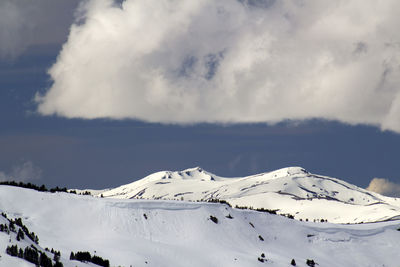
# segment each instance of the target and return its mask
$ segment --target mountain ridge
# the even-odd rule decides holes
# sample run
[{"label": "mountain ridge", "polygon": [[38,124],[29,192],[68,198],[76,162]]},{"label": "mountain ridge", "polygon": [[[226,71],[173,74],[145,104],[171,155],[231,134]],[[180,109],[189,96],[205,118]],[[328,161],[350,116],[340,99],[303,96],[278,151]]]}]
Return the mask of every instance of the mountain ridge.
[{"label": "mountain ridge", "polygon": [[264,209],[272,209],[284,214],[291,214],[298,219],[318,220],[323,219],[338,223],[354,223],[384,221],[398,219],[400,212],[400,199],[386,197],[351,184],[339,179],[327,176],[313,174],[301,167],[290,167],[248,176],[228,178],[219,176],[205,170],[200,167],[195,167],[179,171],[162,171],[151,174],[139,180],[115,188],[96,191],[91,191],[93,195],[108,198],[131,199],[139,198],[152,199],[199,201],[208,201],[213,199],[224,200],[235,206],[243,206]]}]

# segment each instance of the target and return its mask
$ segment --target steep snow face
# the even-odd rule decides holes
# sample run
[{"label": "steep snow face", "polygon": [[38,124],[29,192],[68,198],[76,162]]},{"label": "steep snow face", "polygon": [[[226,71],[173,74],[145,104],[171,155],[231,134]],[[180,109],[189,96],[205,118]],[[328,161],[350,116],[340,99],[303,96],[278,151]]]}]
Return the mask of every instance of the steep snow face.
[{"label": "steep snow face", "polygon": [[[43,193],[25,189],[6,186],[0,186],[0,212],[5,212],[9,218],[21,217],[25,225],[39,236],[39,244],[42,248],[47,247],[61,251],[61,259],[65,266],[87,266],[82,263],[67,260],[71,251],[86,251],[110,260],[111,266],[175,266],[209,267],[256,266],[289,266],[293,258],[298,266],[306,266],[306,260],[311,259],[321,266],[383,266],[394,267],[398,266],[398,252],[400,248],[399,222],[394,221],[369,224],[345,225],[325,223],[302,222],[267,213],[236,209],[221,204],[179,201],[99,198],[62,193]],[[4,255],[5,248],[9,243],[9,237],[0,231],[0,266],[34,266],[15,258]],[[270,182],[275,181],[277,177],[267,175]],[[264,259],[264,263],[260,262],[257,258]],[[4,223],[4,219],[0,218],[0,223]]]},{"label": "steep snow face", "polygon": [[175,200],[206,201],[212,199],[226,200],[233,205],[244,206],[250,206],[254,208],[277,209],[279,213],[288,213],[293,215],[298,219],[318,220],[322,219],[337,223],[353,223],[382,221],[400,218],[400,199],[385,197],[358,187],[335,178],[312,174],[300,167],[291,167],[278,170],[272,172],[237,178],[222,178],[198,167],[176,172],[166,171],[155,173],[135,182],[108,190],[103,190],[95,195],[111,198],[130,199],[134,198]]}]

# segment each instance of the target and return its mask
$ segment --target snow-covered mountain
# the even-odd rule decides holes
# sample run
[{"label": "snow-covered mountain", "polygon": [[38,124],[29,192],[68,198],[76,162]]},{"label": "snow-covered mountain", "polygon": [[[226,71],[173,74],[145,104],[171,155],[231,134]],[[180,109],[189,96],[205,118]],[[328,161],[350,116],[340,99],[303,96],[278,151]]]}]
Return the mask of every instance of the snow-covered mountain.
[{"label": "snow-covered mountain", "polygon": [[[33,190],[1,185],[0,190],[0,212],[4,213],[9,219],[22,218],[22,222],[39,237],[38,245],[26,238],[20,241],[16,240],[16,233],[0,232],[0,266],[35,266],[23,260],[7,255],[5,251],[7,246],[15,244],[22,248],[33,245],[41,251],[46,247],[61,251],[60,261],[67,267],[82,266],[99,266],[69,259],[70,251],[86,251],[110,260],[111,266],[173,266],[210,267],[239,266],[290,266],[292,260],[296,262],[296,266],[313,266],[313,261],[320,266],[376,266],[399,267],[400,234],[398,221],[392,221],[369,224],[359,224],[347,225],[327,223],[302,222],[263,212],[237,209],[218,203],[191,202],[185,201],[100,198],[90,196],[61,193],[38,192]],[[182,182],[191,180],[223,182],[224,180],[199,170],[190,170],[183,173],[171,173],[171,179],[160,174],[150,177],[153,182],[178,180]],[[246,179],[255,179],[252,184],[258,179],[272,183],[275,174],[282,178],[285,173],[300,184],[305,184],[299,169],[286,169],[275,173],[252,177]],[[8,220],[0,215],[0,224],[9,224]],[[331,182],[322,180],[315,186],[320,186]],[[354,195],[354,202],[361,201]],[[305,203],[315,202],[316,198]],[[264,180],[262,176],[271,178]]]},{"label": "snow-covered mountain", "polygon": [[243,206],[276,210],[280,213],[293,215],[296,219],[309,220],[325,220],[336,223],[355,223],[394,220],[400,218],[400,199],[387,197],[366,190],[338,179],[309,173],[305,169],[298,167],[290,167],[266,173],[237,178],[223,178],[197,167],[180,171],[163,171],[155,173],[135,182],[112,189],[96,191],[90,191],[95,195],[107,198],[130,199],[153,199],[199,201],[206,201],[212,199],[226,200],[233,206]]}]

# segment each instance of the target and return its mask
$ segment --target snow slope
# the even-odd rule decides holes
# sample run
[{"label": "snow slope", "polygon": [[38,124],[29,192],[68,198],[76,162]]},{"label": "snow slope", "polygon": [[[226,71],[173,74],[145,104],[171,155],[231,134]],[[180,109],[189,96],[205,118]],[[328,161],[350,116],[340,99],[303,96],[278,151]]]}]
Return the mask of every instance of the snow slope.
[{"label": "snow slope", "polygon": [[[7,246],[17,245],[18,248],[24,250],[26,247],[33,248],[42,253],[46,254],[47,257],[52,260],[53,265],[55,263],[53,259],[54,258],[54,254],[32,241],[25,233],[24,237],[17,240],[17,233],[20,228],[22,231],[22,228],[14,223],[15,231],[6,231],[0,232],[0,266],[5,266],[10,267],[14,266],[29,267],[35,265],[25,260],[23,260],[17,257],[13,257],[5,253]],[[60,260],[65,267],[72,266],[83,266],[93,266],[88,264],[75,261],[71,261],[67,258],[63,257]],[[2,215],[0,217],[0,225],[10,225],[10,219],[20,218],[20,216],[14,216],[14,218],[9,217],[6,213],[7,218]],[[11,213],[15,215],[17,213]],[[3,209],[1,212],[4,213]],[[32,231],[28,228],[31,233]],[[69,253],[67,256],[69,257]]]},{"label": "snow slope", "polygon": [[[324,223],[302,222],[271,214],[247,210],[233,209],[226,205],[211,203],[176,201],[99,198],[63,193],[47,193],[7,186],[0,186],[0,211],[6,213],[9,218],[22,217],[24,224],[38,235],[40,246],[60,250],[64,266],[88,266],[67,259],[71,251],[87,251],[110,260],[112,266],[194,266],[230,266],[289,266],[291,260],[295,259],[297,266],[305,266],[306,259],[312,259],[321,266],[381,266],[394,267],[399,266],[400,233],[398,221],[393,221],[368,224],[346,225]],[[10,240],[0,231],[0,266],[31,266],[16,258],[11,258],[3,253]],[[256,259],[264,253],[267,261],[263,263]],[[210,219],[210,214],[218,219],[217,225]],[[269,175],[267,181],[271,182],[275,179]],[[224,181],[217,177],[213,177],[218,181]],[[260,179],[255,176],[247,179]]]},{"label": "snow slope", "polygon": [[135,182],[112,189],[97,191],[91,191],[97,196],[103,196],[109,198],[130,199],[134,198],[147,199],[170,199],[194,201],[214,199],[226,200],[233,205],[246,206],[251,206],[255,208],[278,209],[280,213],[286,213],[294,215],[296,219],[306,219],[313,220],[326,219],[330,222],[341,223],[350,223],[373,222],[391,220],[400,218],[400,199],[387,197],[363,189],[335,178],[312,174],[299,167],[290,167],[271,172],[239,178],[225,178],[214,175],[198,167],[177,172],[165,171],[155,173]]}]

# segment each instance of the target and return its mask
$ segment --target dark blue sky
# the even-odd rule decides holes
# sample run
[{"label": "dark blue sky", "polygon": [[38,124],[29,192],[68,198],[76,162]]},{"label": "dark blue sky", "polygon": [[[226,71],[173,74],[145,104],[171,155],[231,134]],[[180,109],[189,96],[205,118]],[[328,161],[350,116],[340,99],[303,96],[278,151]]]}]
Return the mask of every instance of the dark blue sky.
[{"label": "dark blue sky", "polygon": [[36,111],[37,106],[33,99],[37,92],[42,92],[52,84],[46,70],[54,63],[63,43],[44,43],[31,45],[20,55],[14,59],[0,58],[0,149],[0,172],[10,174],[24,162],[32,162],[35,167],[41,170],[40,178],[31,181],[38,184],[65,186],[72,188],[98,188],[113,187],[136,180],[156,171],[165,170],[179,170],[196,166],[200,166],[209,171],[222,176],[240,176],[254,174],[289,166],[302,166],[311,172],[340,178],[365,188],[373,177],[383,177],[400,184],[400,166],[399,162],[400,135],[390,132],[382,132],[378,128],[366,126],[351,126],[332,121],[312,120],[300,123],[286,122],[275,125],[259,124],[237,124],[232,125],[202,124],[183,126],[146,123],[133,120],[83,120],[39,115]]},{"label": "dark blue sky", "polygon": [[43,171],[41,179],[33,182],[72,187],[88,187],[97,188],[110,187],[130,182],[153,172],[166,169],[175,170],[198,166],[222,176],[239,176],[253,174],[288,166],[301,166],[312,172],[341,178],[365,188],[373,177],[384,177],[396,182],[400,182],[400,168],[399,161],[400,135],[389,132],[383,132],[374,127],[360,126],[350,126],[334,122],[313,120],[299,124],[286,123],[270,126],[263,124],[219,125],[207,124],[184,126],[153,124],[130,120],[119,121],[103,120],[82,120],[40,116],[35,111],[36,106],[33,100],[35,93],[49,86],[49,80],[46,71],[56,59],[59,46],[49,46],[31,47],[22,55],[14,61],[2,61],[0,67],[0,102],[1,114],[0,147],[0,170],[8,174],[14,166],[30,160]]}]

